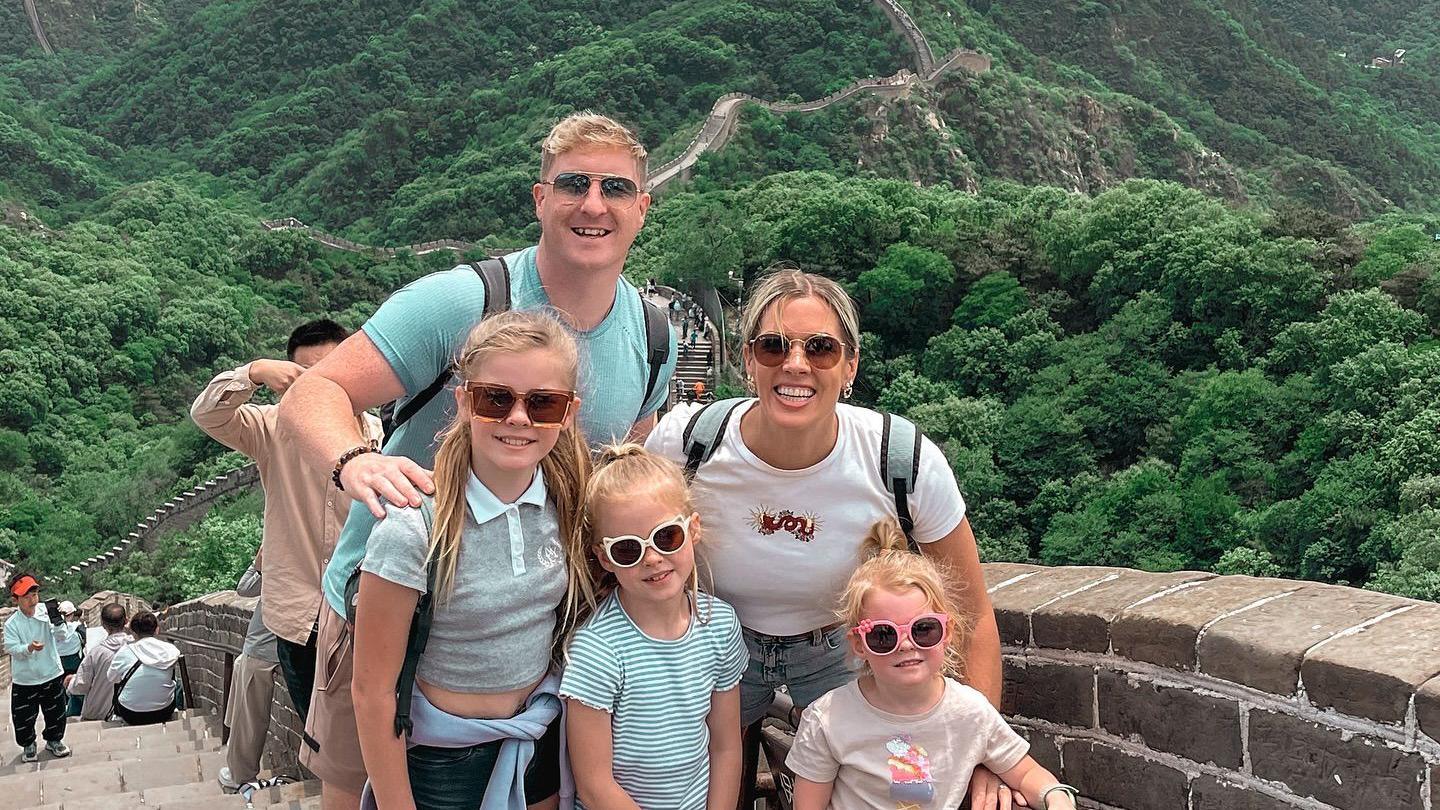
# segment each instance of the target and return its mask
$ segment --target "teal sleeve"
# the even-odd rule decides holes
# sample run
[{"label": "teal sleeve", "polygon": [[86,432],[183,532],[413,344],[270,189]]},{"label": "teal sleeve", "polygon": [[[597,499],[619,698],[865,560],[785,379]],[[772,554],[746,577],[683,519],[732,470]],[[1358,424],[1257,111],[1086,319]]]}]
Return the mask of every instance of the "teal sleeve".
[{"label": "teal sleeve", "polygon": [[678,355],[678,345],[673,326],[667,322],[669,337],[669,342],[667,359],[661,370],[650,396],[643,405],[637,421],[647,418],[658,411],[661,406],[665,404],[673,376],[676,368]]},{"label": "teal sleeve", "polygon": [[748,665],[748,653],[742,638],[738,618],[730,606],[717,600],[716,619],[724,618],[724,623],[720,627],[722,634],[719,640],[720,655],[718,656],[715,686],[715,691],[727,691],[738,685]]},{"label": "teal sleeve", "polygon": [[576,634],[567,653],[567,660],[559,692],[562,697],[573,698],[592,708],[613,713],[618,700],[623,679],[623,669],[618,657],[599,635],[581,628]]},{"label": "teal sleeve", "polygon": [[14,656],[19,656],[26,655],[30,652],[28,648],[29,642],[20,638],[20,635],[12,623],[7,621],[4,625],[3,629],[4,647],[6,652]]},{"label": "teal sleeve", "polygon": [[452,363],[472,327],[482,319],[485,306],[485,285],[468,264],[431,274],[412,282],[390,296],[361,328],[376,346],[410,395],[423,390]]}]

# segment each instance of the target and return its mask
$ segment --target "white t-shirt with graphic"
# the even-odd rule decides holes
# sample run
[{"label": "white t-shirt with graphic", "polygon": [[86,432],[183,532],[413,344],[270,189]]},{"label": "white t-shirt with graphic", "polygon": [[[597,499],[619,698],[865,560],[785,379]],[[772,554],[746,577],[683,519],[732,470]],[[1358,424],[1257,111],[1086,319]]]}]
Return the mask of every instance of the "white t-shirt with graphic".
[{"label": "white t-shirt with graphic", "polygon": [[[703,524],[703,537],[697,549],[714,579],[714,593],[734,607],[743,627],[768,635],[795,635],[831,624],[843,588],[859,563],[861,542],[877,519],[897,517],[894,498],[881,483],[879,464],[883,414],[864,408],[838,403],[839,430],[836,445],[828,456],[808,469],[784,470],[769,466],[746,447],[740,436],[741,417],[752,405],[742,403],[732,415],[713,456],[698,469],[691,490]],[[966,510],[954,475],[940,449],[926,438],[922,444],[916,488],[908,500],[917,542],[939,541],[960,525]],[[682,405],[664,417],[647,439],[646,447],[683,465],[683,432],[699,405]]]},{"label": "white t-shirt with graphic", "polygon": [[943,810],[958,807],[965,797],[975,767],[982,764],[997,774],[1015,768],[1029,751],[1028,743],[1010,728],[998,711],[977,690],[947,678],[945,694],[936,706],[922,715],[895,715],[878,709],[867,701],[855,680],[824,695],[806,708],[785,765],[798,776],[817,783],[833,783],[829,810],[870,810],[893,807]]}]

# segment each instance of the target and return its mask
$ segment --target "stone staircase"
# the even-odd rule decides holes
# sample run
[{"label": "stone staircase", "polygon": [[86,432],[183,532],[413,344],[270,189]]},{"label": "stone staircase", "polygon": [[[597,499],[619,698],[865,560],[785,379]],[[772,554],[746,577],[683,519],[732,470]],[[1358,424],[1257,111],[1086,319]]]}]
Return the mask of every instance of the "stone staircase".
[{"label": "stone staircase", "polygon": [[694,385],[697,381],[704,382],[707,400],[713,395],[714,383],[711,372],[714,355],[711,331],[709,327],[693,346],[688,347],[682,342],[679,348],[675,373],[675,378],[681,381],[686,394],[680,401],[688,401],[694,389]]},{"label": "stone staircase", "polygon": [[[178,713],[172,722],[135,728],[116,722],[70,720],[64,738],[74,753],[65,759],[50,756],[40,739],[40,760],[34,763],[22,763],[20,749],[14,745],[8,710],[3,712],[0,764],[0,810],[127,810],[131,808],[157,808],[161,810],[220,810],[224,808],[266,807],[293,810],[320,807],[319,781],[298,782],[256,792],[248,805],[241,795],[223,793],[215,778],[225,763],[219,719],[213,715],[189,711]],[[8,709],[8,688],[0,697]],[[37,720],[37,734],[43,727],[43,720]]]}]

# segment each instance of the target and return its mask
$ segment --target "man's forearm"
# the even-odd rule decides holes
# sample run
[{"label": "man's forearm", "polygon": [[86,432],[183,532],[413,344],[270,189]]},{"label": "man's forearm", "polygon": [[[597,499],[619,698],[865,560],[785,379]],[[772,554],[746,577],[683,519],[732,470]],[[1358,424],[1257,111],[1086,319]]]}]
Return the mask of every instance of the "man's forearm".
[{"label": "man's forearm", "polygon": [[279,431],[286,440],[294,442],[304,456],[316,469],[328,472],[342,454],[366,441],[361,433],[351,401],[343,388],[328,378],[314,373],[301,376],[282,397],[278,414]]}]

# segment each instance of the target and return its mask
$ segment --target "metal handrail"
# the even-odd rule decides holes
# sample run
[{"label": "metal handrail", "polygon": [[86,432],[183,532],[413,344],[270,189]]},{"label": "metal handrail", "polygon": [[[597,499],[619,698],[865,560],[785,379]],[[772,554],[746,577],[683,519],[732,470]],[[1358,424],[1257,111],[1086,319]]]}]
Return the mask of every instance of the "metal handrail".
[{"label": "metal handrail", "polygon": [[[228,713],[228,707],[231,696],[231,684],[235,657],[243,652],[232,646],[190,637],[180,633],[167,632],[165,636],[169,639],[223,654],[223,668],[222,695],[219,714],[221,718],[221,741],[222,745],[228,742],[229,730],[223,719]],[[196,708],[187,666],[183,654],[180,660],[183,692],[186,708]]]}]

